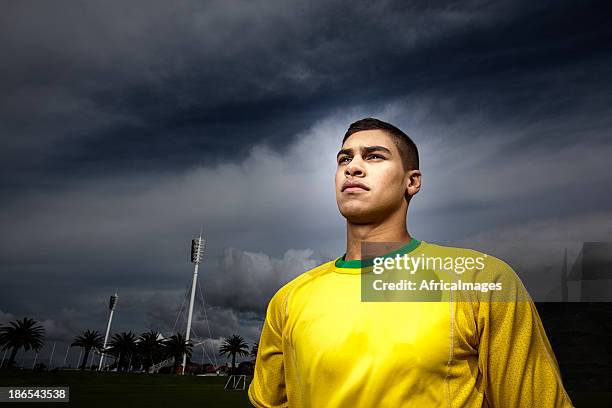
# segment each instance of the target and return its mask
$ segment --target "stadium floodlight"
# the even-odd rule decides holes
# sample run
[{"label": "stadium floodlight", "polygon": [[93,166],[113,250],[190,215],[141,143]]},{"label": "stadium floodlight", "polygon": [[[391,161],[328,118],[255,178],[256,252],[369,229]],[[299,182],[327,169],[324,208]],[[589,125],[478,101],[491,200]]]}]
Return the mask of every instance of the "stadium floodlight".
[{"label": "stadium floodlight", "polygon": [[100,357],[99,366],[98,370],[100,371],[103,365],[107,343],[110,331],[112,320],[115,308],[118,301],[118,294],[116,293],[110,297],[109,304],[109,308],[110,312],[106,332],[102,352]]},{"label": "stadium floodlight", "polygon": [[[190,337],[191,328],[193,311],[195,294],[197,282],[198,268],[202,258],[205,240],[202,237],[201,232],[198,238],[192,240],[191,245],[191,262],[194,263],[194,268],[191,292],[189,309],[186,332],[185,339],[186,344],[188,344]],[[187,353],[184,353],[183,358],[182,370],[181,374],[184,375],[186,366]]]},{"label": "stadium floodlight", "polygon": [[191,245],[191,262],[195,264],[199,264],[201,262],[203,250],[204,241],[201,236],[199,238],[195,239],[192,240]]}]

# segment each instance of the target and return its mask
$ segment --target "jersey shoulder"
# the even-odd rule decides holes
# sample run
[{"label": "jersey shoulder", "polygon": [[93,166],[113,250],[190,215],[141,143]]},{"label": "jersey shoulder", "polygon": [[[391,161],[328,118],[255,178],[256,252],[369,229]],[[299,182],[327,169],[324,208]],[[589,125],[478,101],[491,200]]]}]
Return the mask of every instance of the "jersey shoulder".
[{"label": "jersey shoulder", "polygon": [[328,261],[316,267],[306,271],[300,274],[279,288],[272,297],[269,304],[269,309],[274,310],[278,314],[286,315],[288,300],[291,295],[296,289],[304,286],[318,277],[329,273],[333,268],[335,260]]}]

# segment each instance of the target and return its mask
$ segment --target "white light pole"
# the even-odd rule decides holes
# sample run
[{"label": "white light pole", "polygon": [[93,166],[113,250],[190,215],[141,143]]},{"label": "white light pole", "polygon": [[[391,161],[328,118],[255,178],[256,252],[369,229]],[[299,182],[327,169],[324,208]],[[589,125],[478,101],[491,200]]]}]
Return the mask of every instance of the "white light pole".
[{"label": "white light pole", "polygon": [[110,312],[104,342],[103,349],[100,357],[99,366],[99,370],[101,370],[104,361],[106,348],[109,334],[111,326],[114,310],[118,300],[118,294],[116,293],[110,297],[109,306]]},{"label": "white light pole", "polygon": [[[192,285],[188,317],[185,340],[187,345],[189,341],[190,335],[194,303],[199,263],[201,262],[205,241],[200,234],[198,238],[192,240],[191,249],[191,262],[194,263],[194,268]],[[183,357],[182,372],[181,374],[184,375],[186,366],[187,353],[184,353]]]}]

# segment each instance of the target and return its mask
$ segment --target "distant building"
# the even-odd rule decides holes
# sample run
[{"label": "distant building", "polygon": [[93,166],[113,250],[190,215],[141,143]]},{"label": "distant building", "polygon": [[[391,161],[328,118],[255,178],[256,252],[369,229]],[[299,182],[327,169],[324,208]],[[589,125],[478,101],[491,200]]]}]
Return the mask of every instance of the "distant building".
[{"label": "distant building", "polygon": [[571,269],[568,274],[568,269],[567,249],[565,252],[559,282],[546,296],[546,301],[559,302],[574,302],[578,301],[587,302],[612,302],[612,243],[606,242],[584,242],[582,247]]}]

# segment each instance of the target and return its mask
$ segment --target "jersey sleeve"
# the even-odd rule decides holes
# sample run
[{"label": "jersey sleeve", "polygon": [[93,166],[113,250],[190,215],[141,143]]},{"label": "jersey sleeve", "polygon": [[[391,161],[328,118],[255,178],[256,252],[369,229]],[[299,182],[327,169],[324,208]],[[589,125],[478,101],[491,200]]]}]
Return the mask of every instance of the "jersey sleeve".
[{"label": "jersey sleeve", "polygon": [[282,338],[282,329],[284,318],[284,302],[281,290],[272,297],[269,303],[259,342],[254,372],[254,377],[248,389],[248,395],[251,403],[258,408],[269,408],[288,407],[288,402],[286,390],[284,360]]},{"label": "jersey sleeve", "polygon": [[534,303],[519,278],[509,266],[501,260],[495,258],[488,267],[490,276],[503,284],[502,291],[484,301],[480,300],[477,321],[479,337],[479,368],[484,377],[485,389],[485,399],[490,407],[539,407],[543,408],[574,407],[562,384],[559,367]]}]

